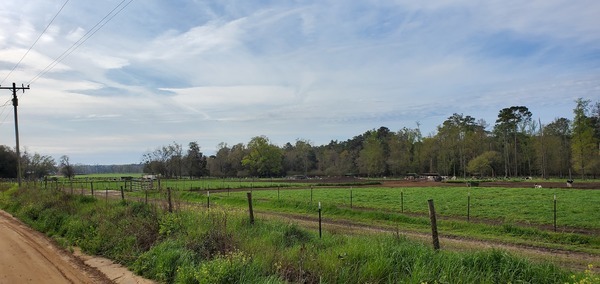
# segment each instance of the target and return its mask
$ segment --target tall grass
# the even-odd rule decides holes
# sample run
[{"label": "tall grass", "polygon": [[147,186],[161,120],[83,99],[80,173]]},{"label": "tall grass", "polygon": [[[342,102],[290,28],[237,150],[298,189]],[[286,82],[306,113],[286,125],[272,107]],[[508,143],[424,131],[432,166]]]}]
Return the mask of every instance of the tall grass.
[{"label": "tall grass", "polygon": [[110,202],[99,201],[92,197],[72,196],[57,191],[21,190],[1,199],[0,205],[33,226],[51,235],[66,245],[78,245],[88,252],[107,256],[127,265],[143,276],[167,283],[510,283],[563,283],[570,280],[568,272],[546,263],[533,263],[499,250],[488,250],[472,253],[436,251],[397,235],[378,234],[360,236],[326,233],[321,240],[314,231],[305,229],[293,223],[259,220],[250,225],[245,213],[234,210],[208,210],[193,208],[167,214],[154,206],[135,202]]}]

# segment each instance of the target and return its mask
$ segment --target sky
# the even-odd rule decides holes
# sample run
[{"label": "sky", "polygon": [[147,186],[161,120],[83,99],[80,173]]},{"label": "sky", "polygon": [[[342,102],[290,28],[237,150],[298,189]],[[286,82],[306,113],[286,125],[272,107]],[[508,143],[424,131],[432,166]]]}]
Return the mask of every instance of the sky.
[{"label": "sky", "polygon": [[[214,154],[219,144],[248,143],[252,137],[264,135],[273,143],[280,146],[298,139],[308,140],[315,146],[327,144],[332,140],[344,141],[369,130],[384,126],[393,131],[419,127],[424,136],[434,134],[438,125],[455,112],[485,120],[492,129],[500,109],[512,106],[527,106],[535,119],[547,124],[559,117],[572,118],[576,98],[600,101],[600,2],[595,0],[491,1],[313,0],[300,1],[192,0],[106,0],[88,1],[7,0],[0,7],[0,78],[2,87],[30,85],[30,89],[19,93],[18,113],[21,150],[56,157],[67,155],[72,164],[115,164],[140,163],[144,154],[175,142],[187,149],[188,142],[197,141],[205,155]],[[11,90],[0,90],[0,145],[16,147]]]}]

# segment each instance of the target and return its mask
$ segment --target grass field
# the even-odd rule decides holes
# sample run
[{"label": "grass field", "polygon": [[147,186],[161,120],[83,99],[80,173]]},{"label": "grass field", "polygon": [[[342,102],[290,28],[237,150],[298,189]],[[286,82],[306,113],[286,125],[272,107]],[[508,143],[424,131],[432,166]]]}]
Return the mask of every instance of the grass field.
[{"label": "grass field", "polygon": [[[106,256],[126,265],[143,276],[165,283],[557,283],[595,281],[596,275],[568,271],[546,262],[536,263],[497,249],[465,252],[437,251],[399,235],[384,234],[352,235],[330,233],[320,237],[313,231],[285,221],[258,220],[253,224],[249,223],[244,213],[236,210],[207,210],[197,207],[192,207],[172,213],[162,211],[156,206],[133,201],[101,200],[95,197],[66,194],[55,190],[11,190],[0,195],[0,206],[67,247],[75,244],[88,253]],[[239,199],[234,196],[227,199],[233,201]],[[271,201],[270,204],[287,203]]]},{"label": "grass field", "polygon": [[[155,180],[152,185],[153,193],[158,188],[169,188],[182,193],[178,195],[185,200],[201,200],[207,191],[212,191],[214,201],[229,204],[243,203],[246,191],[253,191],[257,204],[279,201],[286,201],[303,205],[320,202],[325,206],[340,208],[349,208],[387,212],[400,212],[410,214],[428,214],[427,200],[433,198],[438,215],[460,219],[484,220],[495,223],[513,223],[552,226],[554,222],[554,200],[556,196],[556,218],[557,226],[564,229],[573,228],[600,230],[600,190],[584,190],[560,188],[546,188],[466,187],[407,187],[397,188],[370,186],[323,187],[307,183],[292,182],[284,179],[206,179],[190,180]],[[60,180],[54,183],[40,184],[43,188],[81,189],[90,190],[92,186],[96,190],[118,190],[122,187],[127,190],[138,191],[138,197],[142,189],[139,184],[122,181],[107,176],[102,178],[78,178],[73,181]],[[266,188],[271,190],[253,190]]]},{"label": "grass field", "polygon": [[[165,188],[169,187],[176,190],[190,190],[195,191],[221,189],[247,189],[260,188],[283,187],[300,187],[309,185],[305,183],[291,182],[284,179],[268,179],[236,178],[226,178],[222,179],[212,178],[204,178],[202,179],[164,179],[151,181],[153,188]],[[129,177],[138,178],[142,176],[126,175],[118,176],[106,174],[107,175],[86,175],[78,176],[72,180],[61,178],[56,181],[38,182],[41,187],[50,187],[84,189],[91,189],[92,183],[95,189],[107,189],[118,190],[122,186],[126,189],[130,187],[130,182],[120,178],[123,177]]]},{"label": "grass field", "polygon": [[[316,188],[312,190],[312,203],[319,202],[326,206],[330,205],[379,210],[410,213],[428,214],[427,199],[434,199],[436,211],[439,215],[466,218],[469,210],[470,217],[500,221],[552,225],[554,221],[554,194],[557,199],[557,222],[559,226],[579,228],[600,229],[600,190],[548,189],[522,188],[467,188],[455,187],[371,188]],[[260,202],[280,200],[311,203],[311,189],[306,189],[293,190],[266,190],[254,191],[252,196]],[[229,193],[219,193],[213,192],[214,196],[245,199],[245,193],[241,192]],[[467,207],[470,197],[470,210]]]}]

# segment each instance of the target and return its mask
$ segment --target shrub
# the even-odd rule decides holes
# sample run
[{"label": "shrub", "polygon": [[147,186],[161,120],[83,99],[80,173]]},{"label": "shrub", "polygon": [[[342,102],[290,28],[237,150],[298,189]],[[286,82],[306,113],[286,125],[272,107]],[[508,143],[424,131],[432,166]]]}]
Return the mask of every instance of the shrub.
[{"label": "shrub", "polygon": [[139,256],[132,266],[134,271],[142,276],[160,281],[166,283],[173,283],[180,267],[185,267],[194,266],[194,259],[193,252],[187,250],[181,242],[174,240],[166,240],[163,242],[158,244]]}]

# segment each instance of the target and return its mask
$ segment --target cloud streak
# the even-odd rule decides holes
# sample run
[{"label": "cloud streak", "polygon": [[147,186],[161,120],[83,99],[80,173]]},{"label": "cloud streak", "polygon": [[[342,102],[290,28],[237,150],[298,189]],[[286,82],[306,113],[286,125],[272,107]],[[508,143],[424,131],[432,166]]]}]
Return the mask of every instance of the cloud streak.
[{"label": "cloud streak", "polygon": [[[22,143],[30,150],[57,156],[70,155],[75,163],[115,163],[138,162],[144,152],[174,141],[183,144],[196,140],[209,155],[219,142],[244,143],[255,135],[266,135],[279,145],[302,137],[320,145],[336,139],[344,140],[370,129],[385,125],[393,130],[420,125],[424,133],[430,133],[449,116],[456,112],[484,119],[492,125],[499,110],[512,105],[526,105],[546,123],[558,116],[570,117],[574,98],[596,99],[600,86],[600,31],[596,28],[600,5],[594,1],[487,1],[483,3],[468,1],[362,1],[350,3],[338,1],[273,2],[221,1],[181,1],[169,2],[150,0],[133,3],[76,51],[32,85],[32,89],[21,96]],[[6,82],[27,82],[76,41],[117,4],[117,0],[106,0],[92,8],[84,3],[69,3],[47,33]],[[0,9],[0,75],[7,74],[58,9],[58,4],[37,0],[23,4],[12,0]],[[12,120],[5,119],[0,126],[0,144],[13,145]],[[10,93],[0,94],[0,104],[10,98]],[[11,110],[4,106],[2,119]]]}]

